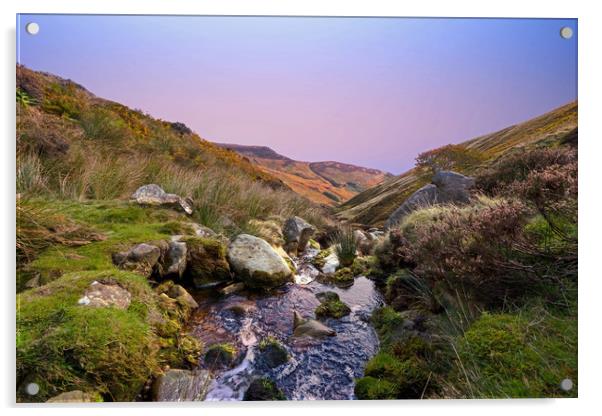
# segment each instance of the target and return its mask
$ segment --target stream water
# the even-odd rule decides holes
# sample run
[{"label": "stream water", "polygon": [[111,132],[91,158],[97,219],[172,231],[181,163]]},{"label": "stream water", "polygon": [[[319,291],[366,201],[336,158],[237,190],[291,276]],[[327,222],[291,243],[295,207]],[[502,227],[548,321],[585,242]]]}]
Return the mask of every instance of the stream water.
[{"label": "stream water", "polygon": [[[356,278],[353,286],[342,289],[313,280],[319,273],[309,262],[316,253],[310,250],[304,257],[296,260],[298,272],[295,281],[267,295],[244,293],[235,294],[222,298],[200,293],[195,294],[200,306],[192,319],[192,333],[207,345],[224,342],[234,343],[241,352],[238,363],[234,368],[214,373],[214,378],[205,400],[241,400],[252,379],[262,376],[270,377],[284,393],[288,400],[330,400],[353,399],[354,379],[362,376],[364,365],[378,351],[378,338],[369,322],[372,310],[382,304],[382,300],[372,281],[362,276]],[[351,314],[340,319],[327,319],[322,322],[336,331],[336,336],[319,339],[293,337],[293,310],[297,311],[305,318],[314,318],[314,310],[320,303],[314,294],[328,290],[336,292],[351,309]],[[261,339],[268,336],[276,337],[285,347],[290,357],[287,363],[273,369],[267,368],[259,357],[258,344]]]}]

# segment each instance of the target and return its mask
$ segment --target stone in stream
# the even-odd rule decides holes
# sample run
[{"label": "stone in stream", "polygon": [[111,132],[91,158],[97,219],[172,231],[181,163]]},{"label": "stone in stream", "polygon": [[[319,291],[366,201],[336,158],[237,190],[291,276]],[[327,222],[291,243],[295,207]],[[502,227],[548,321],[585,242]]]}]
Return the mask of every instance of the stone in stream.
[{"label": "stone in stream", "polygon": [[209,372],[205,370],[194,370],[170,369],[162,375],[158,377],[153,385],[152,394],[154,401],[176,402],[189,401],[203,401],[211,382],[211,377]]},{"label": "stone in stream", "polygon": [[290,254],[295,256],[304,251],[310,239],[313,235],[315,231],[315,228],[300,217],[295,216],[287,219],[283,227],[282,233],[284,238],[285,244],[284,249]]},{"label": "stone in stream", "polygon": [[177,300],[179,303],[192,309],[196,309],[199,305],[198,304],[185,288],[177,284],[175,284],[168,289],[167,294],[170,298]]},{"label": "stone in stream", "polygon": [[187,200],[175,194],[166,193],[159,185],[153,184],[149,184],[140,187],[132,194],[131,199],[141,205],[156,206],[171,208],[183,211],[189,215],[193,213],[192,206],[189,200]]},{"label": "stone in stream", "polygon": [[267,289],[276,287],[288,282],[292,281],[292,273],[289,267],[283,258],[264,240],[257,237],[246,234],[239,234],[232,242],[229,247],[227,256],[230,266],[234,271],[239,279],[248,287],[258,289]]},{"label": "stone in stream", "polygon": [[264,377],[252,381],[244,395],[243,400],[246,401],[266,401],[287,400],[283,393],[272,380]]},{"label": "stone in stream", "polygon": [[336,332],[332,329],[327,326],[316,320],[310,319],[306,319],[302,318],[300,314],[296,310],[293,313],[294,322],[293,320],[293,329],[294,327],[293,336],[296,337],[300,337],[307,336],[311,337],[318,338],[326,336],[335,336]]}]

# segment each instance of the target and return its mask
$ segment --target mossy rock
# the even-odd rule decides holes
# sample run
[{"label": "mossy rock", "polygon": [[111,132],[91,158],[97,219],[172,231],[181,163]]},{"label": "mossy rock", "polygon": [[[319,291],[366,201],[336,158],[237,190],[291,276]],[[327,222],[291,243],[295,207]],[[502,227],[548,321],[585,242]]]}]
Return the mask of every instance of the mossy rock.
[{"label": "mossy rock", "polygon": [[[18,392],[18,401],[44,401],[62,392],[73,390],[96,391],[117,401],[133,401],[148,378],[160,368],[158,338],[148,320],[151,310],[156,311],[155,296],[144,277],[128,272],[110,270],[101,272],[77,272],[68,274],[42,287],[17,295],[17,379],[19,384],[33,382],[40,386],[40,391],[34,398]],[[126,310],[113,307],[88,307],[78,304],[78,300],[93,281],[111,282],[120,285],[132,295],[132,302]]]},{"label": "mossy rock", "polygon": [[210,346],[205,353],[204,357],[204,361],[207,366],[212,369],[227,368],[231,367],[234,363],[236,359],[238,351],[234,345],[227,343],[221,343],[219,344],[214,344]]},{"label": "mossy rock", "polygon": [[286,400],[284,394],[271,379],[265,378],[261,378],[253,381],[245,393],[243,400],[246,401],[279,401]]},{"label": "mossy rock", "polygon": [[397,398],[397,389],[395,384],[383,379],[367,376],[356,380],[354,391],[357,398],[361,400],[392,400]]},{"label": "mossy rock", "polygon": [[274,368],[279,366],[287,362],[289,358],[288,353],[279,341],[275,338],[271,337],[267,337],[259,343],[259,349],[261,352],[261,357],[265,364],[270,368]]},{"label": "mossy rock", "polygon": [[314,249],[321,250],[321,245],[317,241],[313,239],[309,239],[308,244],[310,248]]},{"label": "mossy rock", "polygon": [[185,275],[186,278],[191,280],[196,288],[200,288],[218,282],[224,282],[231,279],[230,267],[226,258],[227,247],[221,240],[209,238],[193,237],[185,237],[180,240],[187,244],[187,265]]},{"label": "mossy rock", "polygon": [[355,276],[351,268],[347,267],[337,270],[331,278],[332,283],[339,287],[348,287],[353,285],[355,278]]},{"label": "mossy rock", "polygon": [[315,295],[322,303],[316,308],[315,313],[318,318],[325,318],[329,317],[331,318],[338,319],[350,314],[351,310],[347,305],[340,300],[338,295],[334,292],[322,292]]},{"label": "mossy rock", "polygon": [[331,248],[327,248],[325,249],[320,251],[312,260],[312,264],[317,268],[320,270],[323,268],[326,262],[326,258],[332,253],[332,249]]}]

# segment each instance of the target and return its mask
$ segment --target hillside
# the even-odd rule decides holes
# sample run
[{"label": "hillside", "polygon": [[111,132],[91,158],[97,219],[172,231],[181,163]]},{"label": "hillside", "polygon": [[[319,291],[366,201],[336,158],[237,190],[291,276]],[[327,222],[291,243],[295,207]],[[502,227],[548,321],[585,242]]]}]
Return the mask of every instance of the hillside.
[{"label": "hillside", "polygon": [[294,191],[317,203],[333,206],[350,199],[355,195],[380,183],[391,175],[382,171],[333,161],[319,162],[307,162],[297,161],[277,153],[273,149],[263,146],[252,146],[233,144],[217,144],[225,149],[229,149],[245,157],[266,173],[279,178]]},{"label": "hillside", "polygon": [[[572,102],[540,116],[535,118],[490,134],[485,135],[460,143],[464,148],[474,150],[482,156],[482,163],[486,164],[509,152],[519,149],[529,148],[544,144],[552,144],[562,138],[577,127],[577,102]],[[428,182],[428,178],[422,175],[419,169],[414,168],[396,177],[391,178],[382,183],[359,194],[341,205],[337,214],[338,218],[354,223],[359,223],[378,226],[382,225],[387,218],[409,195]],[[477,169],[480,165],[472,165],[458,170],[469,173]]]}]

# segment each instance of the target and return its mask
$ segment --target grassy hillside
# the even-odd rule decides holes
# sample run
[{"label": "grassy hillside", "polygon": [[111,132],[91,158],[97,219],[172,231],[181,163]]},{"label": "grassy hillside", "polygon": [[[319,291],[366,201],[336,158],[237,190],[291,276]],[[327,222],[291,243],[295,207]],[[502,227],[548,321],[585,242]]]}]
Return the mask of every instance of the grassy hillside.
[{"label": "grassy hillside", "polygon": [[297,161],[279,154],[270,148],[262,146],[249,146],[233,144],[218,144],[223,147],[246,157],[265,173],[281,178],[283,182],[296,192],[317,203],[333,206],[345,201],[362,191],[374,186],[386,179],[390,174],[377,170],[338,162],[307,162]]},{"label": "grassy hillside", "polygon": [[295,213],[318,218],[322,216],[311,202],[295,194],[278,178],[259,168],[243,157],[205,140],[181,123],[156,119],[140,111],[95,96],[80,85],[53,75],[17,66],[17,155],[18,159],[17,192],[25,195],[45,195],[55,199],[94,200],[127,199],[140,185],[156,182],[167,191],[194,199],[196,221],[219,230],[223,228],[243,229],[249,220],[274,215],[288,215]]},{"label": "grassy hillside", "polygon": [[[552,145],[563,139],[566,135],[577,128],[577,102],[572,102],[538,117],[491,134],[478,137],[458,145],[479,156],[478,161],[455,167],[455,170],[469,174],[475,171],[479,166],[488,164],[505,154],[520,149],[527,149],[543,145]],[[399,176],[392,178],[379,185],[362,192],[340,206],[337,215],[340,219],[355,223],[359,223],[380,226],[397,207],[411,194],[429,181],[429,176],[419,168],[414,168]]]}]

